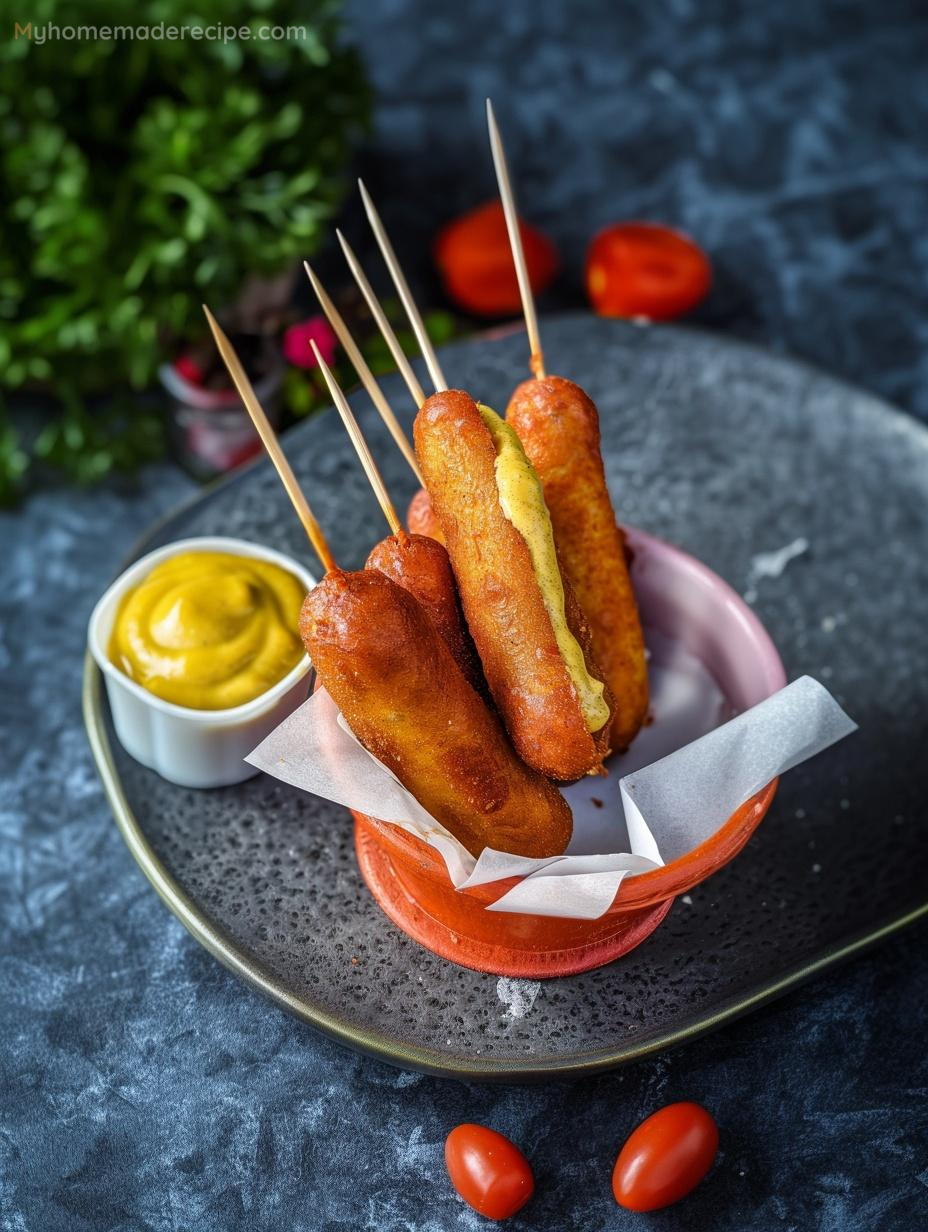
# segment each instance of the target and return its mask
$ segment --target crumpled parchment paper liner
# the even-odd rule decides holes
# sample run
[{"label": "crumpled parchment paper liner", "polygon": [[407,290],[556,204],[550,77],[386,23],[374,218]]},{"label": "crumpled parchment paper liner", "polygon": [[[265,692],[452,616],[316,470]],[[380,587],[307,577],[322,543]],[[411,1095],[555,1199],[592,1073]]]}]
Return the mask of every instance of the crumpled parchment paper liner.
[{"label": "crumpled parchment paper liner", "polygon": [[[329,695],[321,688],[274,731],[247,758],[249,763],[287,783],[410,832],[439,851],[454,887],[461,889],[516,876],[522,879],[488,909],[591,920],[603,915],[612,903],[623,879],[680,857],[709,838],[743,802],[774,778],[854,731],[856,726],[822,685],[804,676],[748,711],[724,722],[725,701],[699,661],[677,652],[663,665],[658,653],[651,660],[653,722],[626,757],[613,759],[608,778],[590,777],[563,789],[574,813],[574,836],[565,855],[539,861],[486,848],[476,860],[353,736]],[[639,764],[643,749],[653,757],[648,766]]]}]

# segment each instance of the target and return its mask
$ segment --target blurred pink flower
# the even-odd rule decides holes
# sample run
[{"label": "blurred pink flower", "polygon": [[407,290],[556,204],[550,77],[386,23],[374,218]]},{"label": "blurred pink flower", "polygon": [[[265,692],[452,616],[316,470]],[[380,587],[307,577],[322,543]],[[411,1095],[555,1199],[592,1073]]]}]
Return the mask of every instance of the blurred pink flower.
[{"label": "blurred pink flower", "polygon": [[325,318],[320,315],[316,315],[290,327],[286,330],[283,341],[283,352],[288,362],[303,368],[310,369],[318,366],[309,342],[314,341],[325,363],[331,365],[334,359],[337,343],[336,337]]}]

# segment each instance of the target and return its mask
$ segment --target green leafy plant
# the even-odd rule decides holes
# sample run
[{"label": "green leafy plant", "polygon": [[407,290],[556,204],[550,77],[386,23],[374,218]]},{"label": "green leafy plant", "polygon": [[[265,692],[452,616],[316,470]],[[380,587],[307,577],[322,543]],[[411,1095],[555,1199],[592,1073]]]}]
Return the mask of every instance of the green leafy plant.
[{"label": "green leafy plant", "polygon": [[[218,308],[233,302],[249,276],[274,276],[313,250],[341,198],[352,141],[367,122],[369,98],[360,62],[340,38],[338,0],[251,0],[230,10],[223,0],[134,0],[33,0],[26,12],[1,3],[5,28],[0,46],[0,178],[4,184],[0,260],[0,389],[42,388],[55,396],[62,419],[39,439],[40,453],[78,479],[89,480],[150,455],[154,439],[123,414],[98,414],[99,394],[148,387],[177,342],[203,334],[202,299]],[[50,22],[59,27],[176,27],[188,30],[184,38],[37,39]],[[0,422],[0,472],[4,485],[22,480],[23,444]],[[247,27],[250,38],[193,39],[191,27]],[[32,37],[14,37],[13,17],[31,21]],[[260,36],[274,28],[294,28],[286,38]]]}]

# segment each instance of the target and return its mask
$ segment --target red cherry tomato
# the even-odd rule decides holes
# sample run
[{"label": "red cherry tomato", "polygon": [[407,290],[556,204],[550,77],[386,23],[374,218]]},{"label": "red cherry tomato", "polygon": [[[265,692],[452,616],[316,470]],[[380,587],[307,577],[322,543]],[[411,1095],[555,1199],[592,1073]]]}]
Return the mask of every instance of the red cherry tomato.
[{"label": "red cherry tomato", "polygon": [[[502,205],[497,201],[479,207],[448,224],[439,234],[435,244],[434,255],[446,292],[452,300],[467,311],[480,315],[495,316],[521,311],[521,300]],[[537,295],[549,285],[558,268],[558,257],[554,245],[539,231],[520,220],[520,230],[531,287]]]},{"label": "red cherry tomato", "polygon": [[465,1123],[452,1130],[445,1142],[445,1161],[452,1183],[461,1197],[478,1213],[493,1220],[502,1220],[514,1214],[527,1202],[534,1192],[534,1180],[530,1165],[520,1150],[504,1136],[480,1125]]},{"label": "red cherry tomato", "polygon": [[608,227],[593,238],[587,255],[586,280],[588,295],[595,310],[599,315],[629,318],[641,317],[657,321],[674,319],[695,307],[706,296],[711,283],[711,270],[707,257],[689,236],[663,226],[642,222],[629,222]]},{"label": "red cherry tomato", "polygon": [[612,1178],[614,1196],[619,1205],[634,1211],[650,1211],[675,1203],[698,1185],[712,1165],[718,1146],[718,1130],[712,1116],[699,1105],[689,1102],[680,1102],[665,1107],[643,1121],[628,1138],[617,1159]]}]

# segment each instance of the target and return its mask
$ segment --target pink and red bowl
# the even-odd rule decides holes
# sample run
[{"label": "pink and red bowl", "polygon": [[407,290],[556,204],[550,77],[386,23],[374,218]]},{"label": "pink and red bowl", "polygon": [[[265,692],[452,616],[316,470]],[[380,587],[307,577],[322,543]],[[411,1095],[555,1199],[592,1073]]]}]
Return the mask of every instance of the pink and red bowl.
[{"label": "pink and red bowl", "polygon": [[[357,858],[366,883],[386,915],[414,940],[454,963],[493,974],[537,979],[573,974],[607,964],[637,946],[659,926],[676,898],[707,878],[738,854],[767,812],[777,787],[776,779],[742,804],[711,838],[686,855],[654,871],[626,877],[608,911],[597,920],[568,919],[485,910],[517,883],[513,878],[461,891],[454,889],[440,855],[427,844],[395,826],[354,812]],[[773,643],[754,612],[730,586],[692,556],[639,530],[626,530],[633,557],[632,571],[644,626],[678,642],[705,665],[735,713],[751,708],[785,685],[785,671]]]}]

